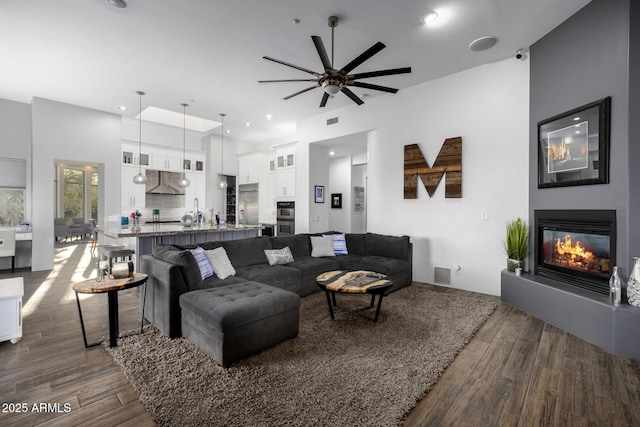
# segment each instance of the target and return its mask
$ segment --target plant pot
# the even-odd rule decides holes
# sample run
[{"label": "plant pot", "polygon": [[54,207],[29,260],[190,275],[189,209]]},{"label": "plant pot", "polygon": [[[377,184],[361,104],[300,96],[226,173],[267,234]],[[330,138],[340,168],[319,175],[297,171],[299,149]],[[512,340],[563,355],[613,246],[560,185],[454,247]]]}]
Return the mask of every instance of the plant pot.
[{"label": "plant pot", "polygon": [[515,272],[516,268],[520,268],[523,269],[524,267],[524,261],[522,260],[517,260],[508,258],[507,263],[507,267],[508,271]]}]

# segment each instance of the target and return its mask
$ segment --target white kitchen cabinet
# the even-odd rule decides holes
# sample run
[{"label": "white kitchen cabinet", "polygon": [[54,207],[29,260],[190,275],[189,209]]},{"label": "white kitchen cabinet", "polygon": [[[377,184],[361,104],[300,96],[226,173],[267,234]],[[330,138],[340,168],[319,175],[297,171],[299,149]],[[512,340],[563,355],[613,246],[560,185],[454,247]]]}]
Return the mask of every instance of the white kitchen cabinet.
[{"label": "white kitchen cabinet", "polygon": [[194,199],[198,197],[199,210],[204,213],[208,220],[209,212],[205,205],[206,189],[205,191],[206,179],[205,173],[187,172],[184,174],[190,182],[189,186],[185,188],[185,211],[191,211],[194,207]]},{"label": "white kitchen cabinet", "polygon": [[276,169],[282,169],[295,167],[295,147],[289,147],[285,148],[277,149],[276,152],[275,165]]},{"label": "white kitchen cabinet", "polygon": [[[134,176],[138,174],[139,168],[123,166],[121,169],[121,210],[125,211],[131,209],[137,209],[145,207],[146,191],[146,186],[143,184],[135,184],[133,181]],[[144,168],[141,172],[145,173]]]},{"label": "white kitchen cabinet", "polygon": [[18,342],[22,336],[22,299],[24,292],[23,277],[16,277],[7,279],[0,280],[0,342],[9,340],[14,344]]},{"label": "white kitchen cabinet", "polygon": [[252,184],[259,183],[260,175],[260,165],[261,153],[250,153],[239,157],[238,162],[238,185],[247,184]]},{"label": "white kitchen cabinet", "polygon": [[151,158],[150,152],[146,146],[141,148],[137,145],[131,144],[122,144],[122,163],[123,165],[148,167],[150,166]]},{"label": "white kitchen cabinet", "polygon": [[178,172],[182,172],[182,157],[177,152],[175,153],[171,151],[165,150],[157,150],[152,153],[151,158],[151,168],[157,170],[173,171]]},{"label": "white kitchen cabinet", "polygon": [[289,169],[287,170],[279,171],[275,174],[276,180],[276,197],[280,198],[287,197],[287,198],[295,196],[295,169]]}]

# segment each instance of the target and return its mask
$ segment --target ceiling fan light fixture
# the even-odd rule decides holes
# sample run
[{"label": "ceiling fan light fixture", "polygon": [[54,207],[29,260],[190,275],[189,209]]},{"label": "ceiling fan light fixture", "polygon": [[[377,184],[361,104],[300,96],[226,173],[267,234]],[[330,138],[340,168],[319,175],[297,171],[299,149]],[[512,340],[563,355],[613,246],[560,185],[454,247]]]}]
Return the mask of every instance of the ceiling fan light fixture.
[{"label": "ceiling fan light fixture", "polygon": [[330,95],[335,95],[341,90],[341,86],[343,86],[338,83],[330,80],[325,80],[322,84],[322,86],[325,92]]}]

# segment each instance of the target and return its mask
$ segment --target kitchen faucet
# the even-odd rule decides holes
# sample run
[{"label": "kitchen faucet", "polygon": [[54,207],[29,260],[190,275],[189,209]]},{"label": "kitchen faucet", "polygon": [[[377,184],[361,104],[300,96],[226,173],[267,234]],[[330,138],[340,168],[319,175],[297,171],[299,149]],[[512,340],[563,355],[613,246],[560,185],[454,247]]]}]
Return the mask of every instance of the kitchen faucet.
[{"label": "kitchen faucet", "polygon": [[199,201],[197,197],[195,197],[194,200],[194,222],[198,225],[200,225],[199,212]]}]

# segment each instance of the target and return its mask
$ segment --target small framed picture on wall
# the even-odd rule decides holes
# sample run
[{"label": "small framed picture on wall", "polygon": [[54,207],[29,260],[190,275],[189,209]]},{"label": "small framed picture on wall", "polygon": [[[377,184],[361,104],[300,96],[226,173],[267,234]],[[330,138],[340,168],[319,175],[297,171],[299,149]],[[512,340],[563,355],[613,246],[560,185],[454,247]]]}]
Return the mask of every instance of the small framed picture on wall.
[{"label": "small framed picture on wall", "polygon": [[331,196],[331,208],[334,209],[341,209],[342,207],[342,193],[332,193]]},{"label": "small framed picture on wall", "polygon": [[324,203],[324,186],[320,186],[316,185],[315,188],[315,203]]}]

